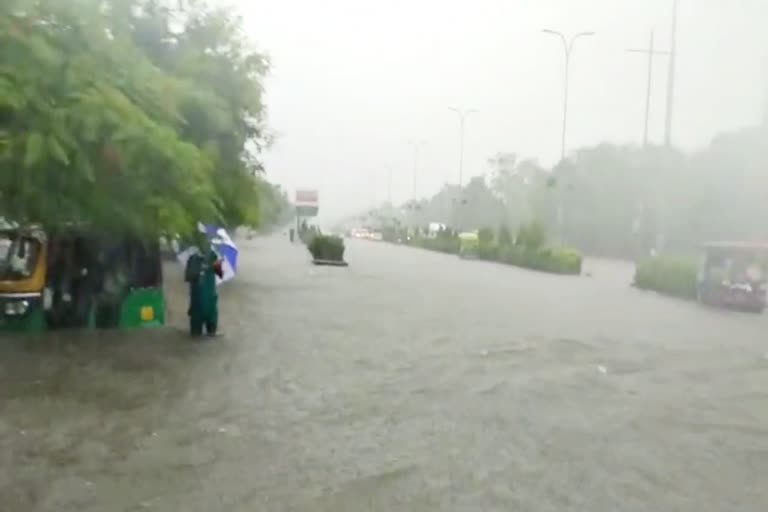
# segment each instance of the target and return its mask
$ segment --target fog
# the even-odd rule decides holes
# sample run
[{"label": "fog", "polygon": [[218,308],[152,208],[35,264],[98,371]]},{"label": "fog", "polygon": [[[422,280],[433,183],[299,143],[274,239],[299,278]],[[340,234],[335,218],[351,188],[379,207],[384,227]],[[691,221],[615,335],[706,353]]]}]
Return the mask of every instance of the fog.
[{"label": "fog", "polygon": [[[671,49],[672,0],[0,0],[0,512],[209,511],[665,511],[688,512],[768,511],[768,98],[768,0],[679,0],[675,104],[671,135],[667,128],[668,54],[655,57],[646,142],[647,55],[626,50],[647,48],[652,30],[659,52]],[[593,35],[577,39],[570,59],[570,103],[565,158],[561,154],[564,72],[563,42],[544,30]],[[319,218],[310,192],[291,203],[298,188],[319,190]],[[460,145],[460,118],[455,110],[470,111]]]},{"label": "fog", "polygon": [[[458,119],[449,106],[478,109],[467,122],[465,149],[465,179],[488,171],[486,160],[498,151],[512,151],[551,167],[559,159],[563,76],[563,50],[559,41],[540,32],[547,27],[569,34],[595,30],[596,36],[577,41],[572,58],[568,140],[569,149],[606,142],[639,144],[642,140],[647,69],[645,56],[624,52],[628,48],[647,48],[650,30],[655,30],[657,49],[669,49],[672,0],[553,0],[539,1],[481,0],[476,2],[435,0],[376,2],[353,0],[263,0],[238,3],[253,41],[272,58],[272,71],[266,85],[270,124],[278,139],[265,158],[269,176],[292,189],[300,185],[319,188],[322,222],[387,199],[387,165],[393,167],[392,196],[397,203],[413,195],[413,151],[408,140],[424,140],[417,183],[418,196],[432,195],[443,183],[458,180]],[[758,0],[682,0],[679,13],[677,78],[673,132],[673,144],[687,150],[705,146],[717,133],[755,124],[760,121],[767,82],[768,33],[763,30],[768,14],[768,3]],[[649,135],[652,142],[663,142],[667,67],[667,57],[656,58]]]}]

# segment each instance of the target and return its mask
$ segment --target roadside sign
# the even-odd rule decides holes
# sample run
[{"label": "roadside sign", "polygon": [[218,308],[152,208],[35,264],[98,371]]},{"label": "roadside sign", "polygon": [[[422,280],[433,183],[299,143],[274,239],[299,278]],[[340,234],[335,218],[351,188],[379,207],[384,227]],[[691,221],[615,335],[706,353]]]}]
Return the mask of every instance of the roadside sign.
[{"label": "roadside sign", "polygon": [[313,217],[317,215],[319,208],[318,195],[318,191],[313,189],[297,189],[295,199],[296,213],[298,217]]}]

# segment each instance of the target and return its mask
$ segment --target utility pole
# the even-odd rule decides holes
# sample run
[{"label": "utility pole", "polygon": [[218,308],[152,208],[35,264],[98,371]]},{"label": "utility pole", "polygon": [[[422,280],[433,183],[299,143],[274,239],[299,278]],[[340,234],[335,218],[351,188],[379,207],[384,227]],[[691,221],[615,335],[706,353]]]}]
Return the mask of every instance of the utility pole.
[{"label": "utility pole", "polygon": [[673,7],[672,20],[669,67],[668,76],[668,81],[665,129],[665,145],[669,148],[672,144],[672,127],[674,103],[675,79],[677,52],[676,48],[677,30],[677,18],[678,14],[679,0],[673,0]]},{"label": "utility pole", "polygon": [[[672,146],[672,128],[674,109],[675,79],[677,55],[677,27],[679,0],[672,0],[672,21],[670,37],[669,68],[668,75],[667,88],[665,130],[665,146],[670,150]],[[657,252],[662,252],[665,246],[666,202],[663,195],[663,183],[657,183],[656,200],[656,216],[657,222],[655,247]]]},{"label": "utility pole", "polygon": [[651,103],[652,82],[653,72],[653,61],[655,56],[666,55],[670,55],[670,52],[655,50],[654,36],[654,32],[651,30],[649,45],[647,49],[628,49],[627,52],[634,53],[646,54],[648,58],[647,83],[645,116],[644,125],[643,145],[647,147],[648,143],[649,122]]},{"label": "utility pole", "polygon": [[387,166],[387,200],[390,206],[392,205],[392,166]]},{"label": "utility pole", "polygon": [[562,42],[565,56],[563,112],[561,148],[561,160],[565,160],[566,148],[567,118],[568,113],[569,93],[569,81],[570,59],[572,54],[573,46],[578,38],[594,35],[594,32],[583,32],[575,34],[569,39],[561,32],[549,29],[545,29],[541,32],[559,37]]}]

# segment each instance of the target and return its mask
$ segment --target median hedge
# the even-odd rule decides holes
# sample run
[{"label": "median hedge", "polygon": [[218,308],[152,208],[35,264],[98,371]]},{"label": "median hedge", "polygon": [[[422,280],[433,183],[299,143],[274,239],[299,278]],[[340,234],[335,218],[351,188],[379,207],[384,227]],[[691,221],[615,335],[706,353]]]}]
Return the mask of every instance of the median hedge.
[{"label": "median hedge", "polygon": [[656,291],[668,295],[695,300],[697,293],[697,263],[695,259],[689,257],[668,255],[659,255],[637,262],[634,280],[634,285],[639,288]]},{"label": "median hedge", "polygon": [[582,257],[580,253],[572,249],[564,248],[545,248],[533,250],[512,246],[501,251],[500,256],[502,262],[526,268],[547,272],[561,274],[570,274],[577,275],[581,273],[582,261]]},{"label": "median hedge", "polygon": [[446,237],[441,237],[432,238],[422,237],[414,237],[409,241],[409,245],[415,246],[434,251],[452,254],[458,254],[459,250],[459,241],[457,237]]},{"label": "median hedge", "polygon": [[312,238],[308,245],[308,248],[314,260],[335,261],[339,262],[343,261],[345,246],[343,239],[337,236],[317,235]]},{"label": "median hedge", "polygon": [[[581,273],[582,261],[582,256],[578,251],[567,248],[550,247],[532,248],[519,245],[502,246],[485,240],[478,246],[478,257],[483,260],[492,261],[550,273],[577,275]],[[435,251],[452,254],[458,254],[460,243],[457,237],[439,236],[435,238],[415,237],[408,242],[409,245]]]}]

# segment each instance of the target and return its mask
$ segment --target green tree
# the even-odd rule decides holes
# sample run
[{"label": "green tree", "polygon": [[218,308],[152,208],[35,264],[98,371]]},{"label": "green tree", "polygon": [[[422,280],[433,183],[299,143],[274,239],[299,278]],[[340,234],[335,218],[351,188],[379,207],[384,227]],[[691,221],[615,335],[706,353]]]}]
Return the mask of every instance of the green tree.
[{"label": "green tree", "polygon": [[531,222],[520,226],[515,241],[516,245],[520,246],[529,251],[536,251],[540,249],[545,245],[547,240],[546,229],[543,224],[537,221],[533,221]]},{"label": "green tree", "polygon": [[529,221],[534,215],[534,206],[532,202],[532,187],[545,172],[534,159],[519,160],[515,153],[500,152],[495,155],[488,162],[491,168],[491,188],[496,196],[502,201],[506,213],[505,224],[514,226]]},{"label": "green tree", "polygon": [[264,190],[260,181],[252,179],[264,170],[256,157],[271,141],[265,129],[262,80],[268,68],[267,59],[249,46],[243,33],[241,20],[224,7],[212,8],[202,1],[180,2],[177,9],[157,0],[132,0],[142,7],[126,12],[123,3],[113,11],[114,15],[131,19],[127,29],[134,43],[142,49],[156,66],[195,85],[183,91],[181,110],[184,121],[179,128],[184,138],[204,149],[213,162],[214,174],[213,181],[222,221],[226,226],[255,225],[259,223],[259,192]]},{"label": "green tree", "polygon": [[194,3],[172,10],[157,2],[136,0],[6,0],[0,7],[0,216],[23,222],[39,222],[49,228],[75,220],[106,229],[131,231],[151,237],[162,231],[189,232],[199,220],[224,222],[229,225],[258,222],[260,183],[252,178],[260,166],[253,156],[267,141],[262,128],[261,80],[267,67],[264,59],[247,49],[236,19]]}]

